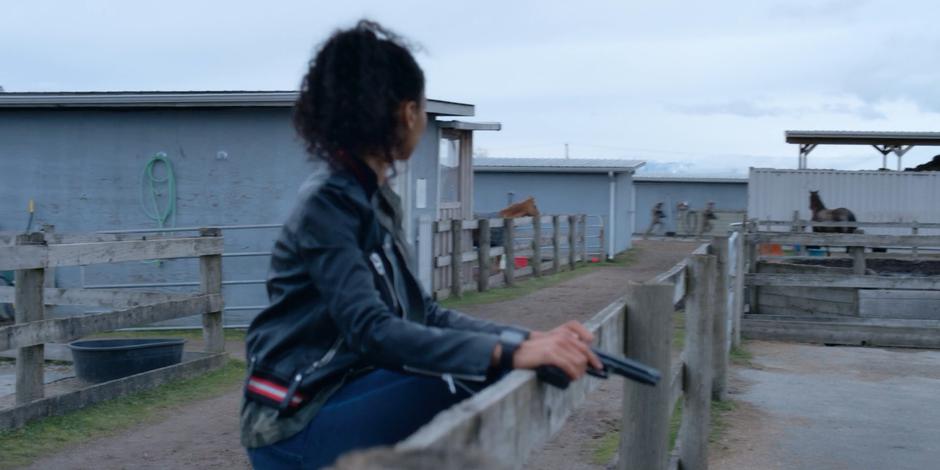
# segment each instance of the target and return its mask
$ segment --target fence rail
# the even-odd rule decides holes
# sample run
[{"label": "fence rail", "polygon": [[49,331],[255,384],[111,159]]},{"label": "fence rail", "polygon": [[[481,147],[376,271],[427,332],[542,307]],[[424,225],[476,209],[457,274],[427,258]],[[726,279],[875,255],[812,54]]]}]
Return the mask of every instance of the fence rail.
[{"label": "fence rail", "polygon": [[[751,220],[736,227],[738,257],[735,268],[733,319],[735,325],[744,324],[746,336],[759,339],[797,340],[838,344],[922,347],[940,347],[938,325],[924,322],[923,318],[938,318],[927,312],[936,310],[928,303],[940,297],[940,276],[901,274],[878,274],[868,269],[869,259],[921,257],[925,251],[940,247],[940,235],[917,235],[918,229],[940,227],[940,224],[858,222],[854,223],[808,223],[812,226],[873,226],[883,228],[912,229],[913,235],[873,235],[861,233],[805,233],[805,221],[795,220],[790,222]],[[823,247],[845,247],[845,256],[851,260],[847,269],[804,264],[807,245]],[[759,227],[789,225],[790,231],[758,231]],[[792,245],[794,251],[764,250],[767,246],[778,247]],[[886,297],[895,299],[875,304],[871,300]],[[742,331],[739,326],[735,328],[735,342]],[[886,248],[892,249],[890,254],[884,254]]]},{"label": "fence rail", "polygon": [[[628,285],[628,293],[597,314],[585,325],[593,332],[601,349],[621,353],[660,369],[663,381],[656,388],[626,381],[618,468],[665,469],[669,468],[706,469],[711,398],[724,399],[728,358],[730,350],[728,299],[729,240],[725,236],[703,246],[687,259],[649,283]],[[498,383],[444,412],[396,447],[397,452],[440,451],[459,453],[468,448],[478,448],[486,455],[515,468],[521,468],[531,453],[550,439],[561,427],[569,414],[599,383],[596,379],[586,378],[575,382],[566,390],[560,390],[540,383],[531,371],[514,371]],[[672,363],[672,322],[677,303],[685,305],[686,327],[686,345],[677,363]],[[679,399],[683,401],[682,422],[676,447],[671,454],[668,447],[670,418]]]},{"label": "fence rail", "polygon": [[[14,237],[12,245],[0,246],[0,270],[15,270],[15,287],[0,287],[0,302],[13,302],[15,306],[15,324],[0,327],[0,350],[17,349],[15,395],[16,407],[0,411],[0,428],[18,427],[33,419],[63,412],[130,391],[126,384],[161,383],[175,373],[162,369],[151,378],[118,381],[113,385],[99,384],[67,395],[45,398],[44,375],[44,343],[65,342],[91,334],[201,314],[207,355],[196,361],[199,365],[181,364],[175,374],[191,375],[197,368],[219,366],[224,348],[222,328],[221,259],[223,242],[220,229],[201,229],[199,237],[144,236],[129,234],[107,234],[75,235],[37,232]],[[59,289],[47,286],[46,271],[54,267],[165,259],[198,257],[200,265],[199,293],[189,294],[111,290]],[[112,311],[59,318],[45,318],[46,305],[74,305],[116,308]]]},{"label": "fence rail", "polygon": [[[546,215],[536,217],[472,219],[464,220],[422,221],[426,228],[419,227],[419,245],[431,239],[430,250],[419,249],[419,266],[430,265],[433,271],[423,278],[437,298],[458,297],[468,290],[484,291],[502,285],[513,285],[518,277],[530,275],[538,277],[545,273],[575,268],[578,262],[586,262],[590,253],[602,258],[604,251],[604,225],[589,225],[589,215]],[[516,260],[525,258],[525,266],[516,267]],[[597,239],[596,250],[594,245],[588,239]],[[591,234],[588,229],[597,229]]]}]

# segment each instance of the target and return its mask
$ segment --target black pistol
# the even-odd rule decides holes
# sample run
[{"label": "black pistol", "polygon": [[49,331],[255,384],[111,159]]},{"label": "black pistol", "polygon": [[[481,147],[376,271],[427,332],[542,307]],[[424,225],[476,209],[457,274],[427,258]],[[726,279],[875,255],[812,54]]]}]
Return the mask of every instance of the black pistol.
[{"label": "black pistol", "polygon": [[[625,357],[609,354],[592,347],[592,351],[600,360],[603,365],[603,369],[588,368],[587,373],[592,376],[605,379],[612,373],[622,376],[626,378],[647,385],[654,386],[661,380],[661,373],[657,369]],[[537,378],[549,384],[562,389],[566,389],[570,383],[569,377],[559,368],[555,366],[541,366],[536,369]]]}]

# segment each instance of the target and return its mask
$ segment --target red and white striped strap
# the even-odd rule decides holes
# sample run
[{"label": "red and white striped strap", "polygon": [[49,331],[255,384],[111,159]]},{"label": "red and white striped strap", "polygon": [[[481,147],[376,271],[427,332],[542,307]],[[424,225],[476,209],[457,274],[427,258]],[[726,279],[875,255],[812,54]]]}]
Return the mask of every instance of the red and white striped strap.
[{"label": "red and white striped strap", "polygon": [[[284,400],[288,390],[287,388],[267,380],[253,376],[248,379],[247,389],[248,391],[268,398],[280,402]],[[303,401],[303,397],[299,393],[295,393],[291,400],[290,406],[299,406]]]}]

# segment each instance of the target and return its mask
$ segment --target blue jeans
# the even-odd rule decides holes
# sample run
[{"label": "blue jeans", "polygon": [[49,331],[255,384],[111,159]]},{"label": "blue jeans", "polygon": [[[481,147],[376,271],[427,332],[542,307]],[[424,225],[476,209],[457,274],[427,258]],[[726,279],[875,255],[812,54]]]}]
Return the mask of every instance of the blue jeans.
[{"label": "blue jeans", "polygon": [[468,394],[459,389],[456,394],[451,393],[446,383],[440,378],[413,376],[385,370],[376,370],[352,381],[335,392],[308,425],[294,436],[267,446],[247,449],[251,463],[256,470],[281,469],[317,469],[331,464],[341,455],[352,450],[397,443],[410,435],[433,418],[439,412],[466,398]]}]

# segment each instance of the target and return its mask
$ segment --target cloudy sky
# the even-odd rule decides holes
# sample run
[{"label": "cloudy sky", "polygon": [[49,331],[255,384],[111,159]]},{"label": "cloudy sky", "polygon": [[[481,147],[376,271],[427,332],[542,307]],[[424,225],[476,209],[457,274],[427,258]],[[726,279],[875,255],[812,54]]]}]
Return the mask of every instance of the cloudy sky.
[{"label": "cloudy sky", "polygon": [[[940,131],[940,6],[934,1],[875,1],[853,0],[591,2],[557,1],[344,1],[98,1],[1,0],[0,5],[0,85],[8,91],[295,89],[315,45],[332,31],[365,16],[379,21],[423,46],[418,58],[428,77],[428,97],[476,104],[478,120],[503,122],[503,131],[477,134],[477,152],[486,155],[561,157],[568,142],[572,158],[638,158],[658,163],[654,169],[680,169],[693,173],[745,172],[748,167],[795,167],[797,149],[783,142],[784,129]],[[811,157],[811,167],[875,170],[882,159],[873,149],[860,147],[818,148]],[[940,149],[920,148],[905,156],[905,167],[926,161]]]}]

